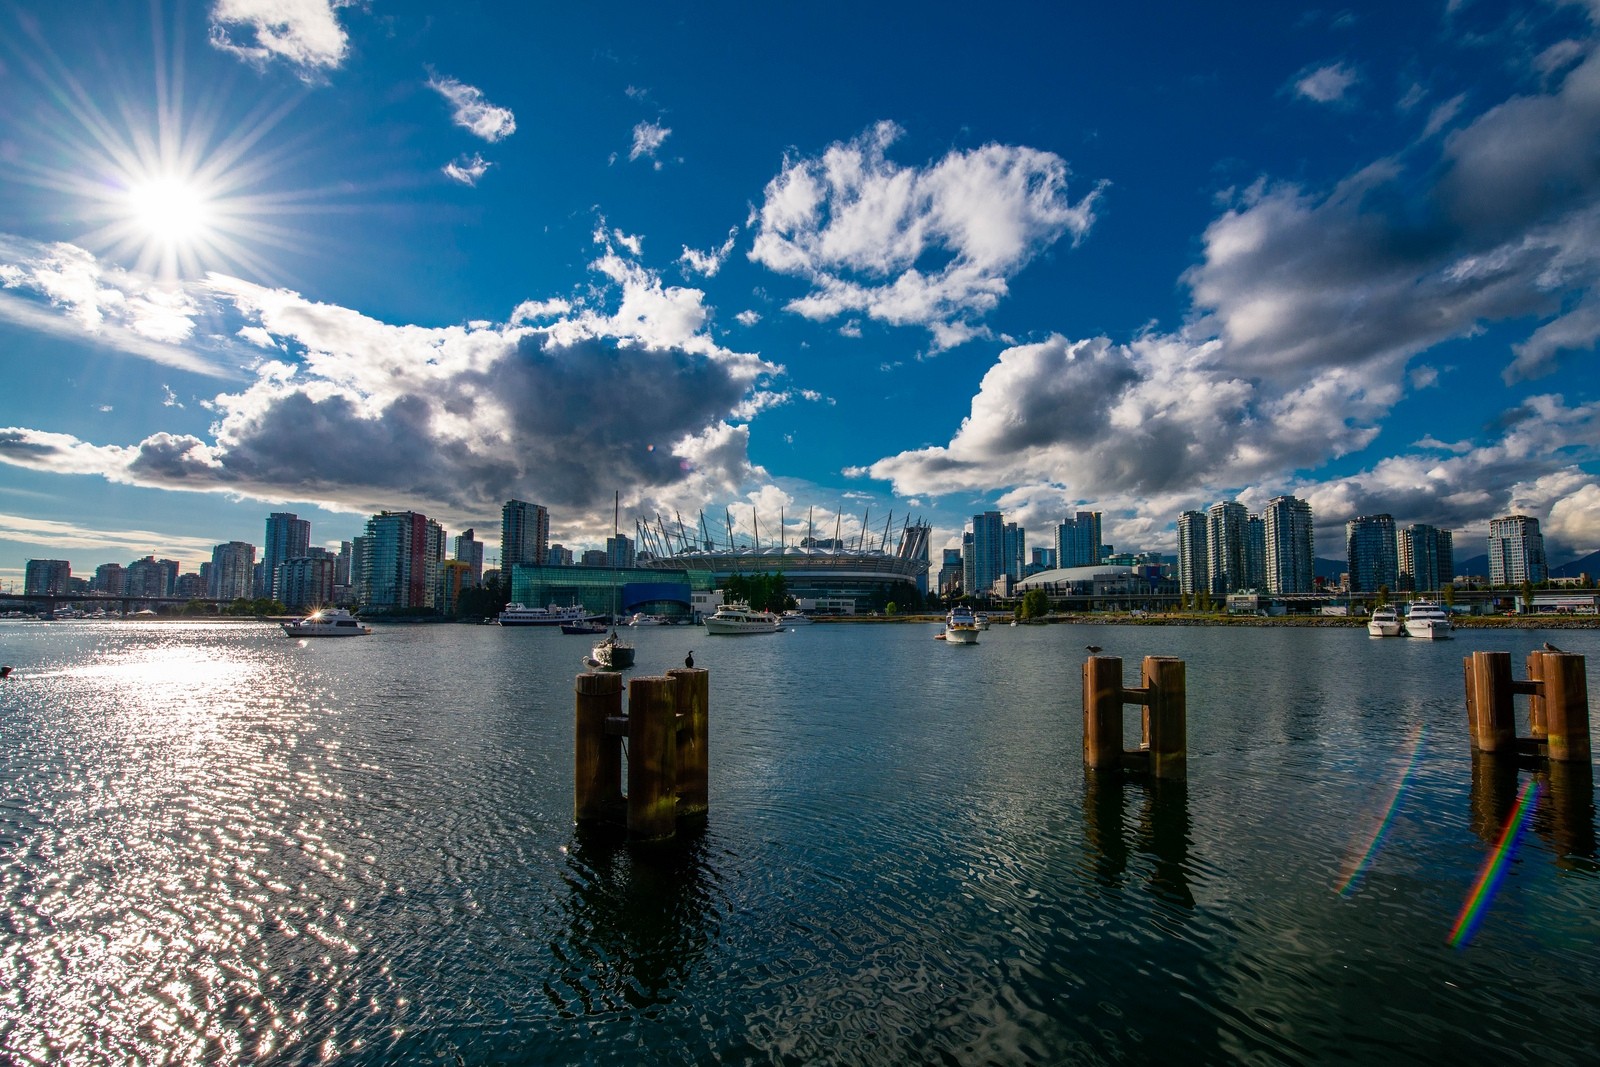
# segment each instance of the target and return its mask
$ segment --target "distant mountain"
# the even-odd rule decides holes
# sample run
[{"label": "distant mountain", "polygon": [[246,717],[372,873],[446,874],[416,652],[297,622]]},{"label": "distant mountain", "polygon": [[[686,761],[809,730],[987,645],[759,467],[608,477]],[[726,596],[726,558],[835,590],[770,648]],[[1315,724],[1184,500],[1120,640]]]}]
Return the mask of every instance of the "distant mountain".
[{"label": "distant mountain", "polygon": [[1454,563],[1454,577],[1472,576],[1487,577],[1489,570],[1489,562],[1487,553],[1464,559],[1456,559]]},{"label": "distant mountain", "polygon": [[1331,581],[1338,581],[1343,573],[1348,570],[1348,560],[1314,558],[1314,577],[1321,578]]},{"label": "distant mountain", "polygon": [[1575,578],[1582,574],[1593,576],[1600,574],[1600,551],[1596,551],[1578,559],[1550,569],[1550,577]]}]

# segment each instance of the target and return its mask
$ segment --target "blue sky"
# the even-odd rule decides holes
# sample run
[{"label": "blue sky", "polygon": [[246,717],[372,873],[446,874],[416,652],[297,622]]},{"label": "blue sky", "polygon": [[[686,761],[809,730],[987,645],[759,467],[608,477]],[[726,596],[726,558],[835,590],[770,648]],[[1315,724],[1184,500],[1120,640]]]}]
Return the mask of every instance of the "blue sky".
[{"label": "blue sky", "polygon": [[1178,512],[1237,497],[1255,509],[1284,491],[1312,501],[1321,556],[1340,557],[1344,520],[1375,511],[1456,530],[1458,557],[1481,551],[1489,517],[1519,510],[1540,518],[1556,562],[1600,548],[1600,292],[1600,4],[1164,5],[553,5],[251,0],[132,3],[0,6],[0,581],[18,581],[26,558],[68,558],[76,573],[154,553],[196,567],[219,541],[260,541],[269,510],[308,516],[317,544],[352,538],[375,509],[412,509],[494,540],[503,499],[545,503],[557,541],[577,548],[604,540],[620,492],[624,525],[656,515],[790,526],[931,521],[937,550],[975,513],[999,507],[1044,545],[1063,514],[1098,508],[1117,547],[1173,551]]}]

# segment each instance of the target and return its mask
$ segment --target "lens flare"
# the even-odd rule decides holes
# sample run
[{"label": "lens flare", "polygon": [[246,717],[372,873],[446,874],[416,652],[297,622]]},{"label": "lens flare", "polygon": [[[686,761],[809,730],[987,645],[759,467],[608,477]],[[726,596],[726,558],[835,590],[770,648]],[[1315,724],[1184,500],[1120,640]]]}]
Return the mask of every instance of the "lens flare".
[{"label": "lens flare", "polygon": [[1478,879],[1466,900],[1448,939],[1450,946],[1459,948],[1466,944],[1476,932],[1509,867],[1509,863],[1515,852],[1516,845],[1531,816],[1540,788],[1537,780],[1530,779],[1522,788],[1517,804],[1508,819],[1497,846],[1487,859]]},{"label": "lens flare", "polygon": [[1387,833],[1406,787],[1410,781],[1419,757],[1424,728],[1419,724],[1412,738],[1410,756],[1384,812],[1361,854],[1352,861],[1346,863],[1343,878],[1338,890],[1341,895],[1350,895],[1376,855]]}]

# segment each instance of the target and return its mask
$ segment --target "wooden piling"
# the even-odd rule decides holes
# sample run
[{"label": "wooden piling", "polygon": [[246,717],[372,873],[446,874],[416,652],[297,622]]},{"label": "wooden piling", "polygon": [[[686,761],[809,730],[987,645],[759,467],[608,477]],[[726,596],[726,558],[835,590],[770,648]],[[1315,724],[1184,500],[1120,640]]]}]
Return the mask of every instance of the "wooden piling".
[{"label": "wooden piling", "polygon": [[1149,695],[1144,708],[1150,772],[1156,778],[1183,779],[1186,775],[1186,668],[1184,660],[1162,656],[1146,656],[1142,662],[1141,685]]},{"label": "wooden piling", "polygon": [[1516,742],[1510,653],[1477,651],[1472,653],[1468,671],[1468,701],[1473,745],[1479,750],[1490,753],[1513,750]]},{"label": "wooden piling", "polygon": [[709,760],[708,737],[709,672],[702,668],[678,668],[667,672],[674,682],[678,723],[676,733],[678,815],[688,817],[706,815],[709,807]]},{"label": "wooden piling", "polygon": [[1543,668],[1543,714],[1549,757],[1552,761],[1590,763],[1591,754],[1585,661],[1583,656],[1564,652],[1547,652],[1542,654]]},{"label": "wooden piling", "polygon": [[1084,720],[1083,740],[1085,765],[1091,769],[1108,770],[1120,768],[1123,761],[1122,734],[1122,708],[1123,704],[1122,661],[1120,657],[1091,655],[1083,665],[1083,698]]},{"label": "wooden piling", "polygon": [[635,677],[629,684],[629,728],[627,826],[631,836],[647,840],[670,837],[675,833],[677,810],[677,755],[676,682],[669,677]]},{"label": "wooden piling", "polygon": [[623,803],[621,788],[621,738],[607,732],[607,720],[619,716],[622,710],[621,675],[607,672],[578,674],[575,681],[574,817],[580,823],[596,822],[617,817]]},{"label": "wooden piling", "polygon": [[1528,704],[1529,736],[1536,741],[1542,742],[1547,736],[1544,710],[1543,663],[1545,653],[1541,651],[1534,651],[1529,653],[1526,659],[1526,671],[1528,682],[1532,683]]}]

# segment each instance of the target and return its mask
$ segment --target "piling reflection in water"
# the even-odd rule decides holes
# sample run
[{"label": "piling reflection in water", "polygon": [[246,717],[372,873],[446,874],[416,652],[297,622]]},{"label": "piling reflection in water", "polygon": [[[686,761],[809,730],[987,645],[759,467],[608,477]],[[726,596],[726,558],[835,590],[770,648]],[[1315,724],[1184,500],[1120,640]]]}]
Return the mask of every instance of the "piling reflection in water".
[{"label": "piling reflection in water", "polygon": [[1474,834],[1488,846],[1496,846],[1516,808],[1522,779],[1529,776],[1539,784],[1539,796],[1532,814],[1531,829],[1550,844],[1559,867],[1591,871],[1596,870],[1597,843],[1595,834],[1593,772],[1590,763],[1544,762],[1534,771],[1519,766],[1519,761],[1475,750],[1472,754],[1472,785],[1470,797],[1470,824]]},{"label": "piling reflection in water", "polygon": [[[1190,910],[1195,906],[1189,879],[1191,833],[1187,783],[1181,779],[1152,779],[1136,783],[1118,771],[1084,771],[1084,824],[1086,839],[1094,854],[1096,875],[1104,882],[1114,884],[1121,882],[1134,849],[1153,858],[1146,885],[1154,895]],[[1126,826],[1126,809],[1129,802],[1139,806],[1131,847]]]}]

